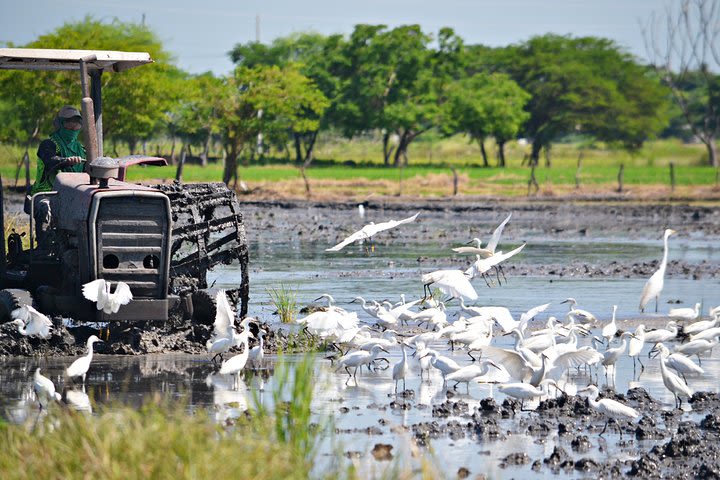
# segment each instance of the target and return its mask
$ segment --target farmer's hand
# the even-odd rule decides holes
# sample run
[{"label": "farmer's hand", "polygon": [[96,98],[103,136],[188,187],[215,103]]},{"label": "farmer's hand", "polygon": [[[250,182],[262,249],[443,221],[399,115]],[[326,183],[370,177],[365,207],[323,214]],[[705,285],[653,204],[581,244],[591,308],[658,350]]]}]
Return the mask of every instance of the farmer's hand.
[{"label": "farmer's hand", "polygon": [[72,157],[67,157],[67,163],[71,165],[74,165],[82,163],[85,160],[81,157],[77,156],[70,156]]}]

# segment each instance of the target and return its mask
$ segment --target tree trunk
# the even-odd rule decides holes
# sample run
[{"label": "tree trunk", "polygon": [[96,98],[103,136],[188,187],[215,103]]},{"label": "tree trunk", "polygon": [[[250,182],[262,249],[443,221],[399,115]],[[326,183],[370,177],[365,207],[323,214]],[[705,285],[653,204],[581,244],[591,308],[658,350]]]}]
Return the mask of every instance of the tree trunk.
[{"label": "tree trunk", "polygon": [[712,136],[706,144],[707,152],[708,150],[708,155],[709,165],[716,168],[720,165],[718,158],[717,146],[716,145],[715,138]]},{"label": "tree trunk", "polygon": [[229,186],[231,180],[235,175],[237,167],[238,147],[236,143],[232,142],[230,144],[226,144],[225,149],[226,153],[224,169],[223,174],[223,182]]},{"label": "tree trunk", "polygon": [[482,137],[478,137],[478,142],[480,147],[483,160],[483,167],[489,167],[488,157],[487,154],[484,143],[484,138]]},{"label": "tree trunk", "polygon": [[383,151],[384,165],[389,167],[390,158],[393,152],[394,147],[389,147],[389,143],[390,133],[386,131],[383,135]]},{"label": "tree trunk", "polygon": [[498,159],[497,166],[502,168],[506,167],[506,161],[504,151],[504,147],[507,141],[503,140],[497,140],[498,155]]},{"label": "tree trunk", "polygon": [[304,155],[303,156],[301,139],[299,133],[295,133],[293,134],[294,138],[294,146],[295,150],[296,164],[300,165],[302,163]]},{"label": "tree trunk", "polygon": [[308,167],[312,161],[314,157],[314,146],[316,142],[319,131],[315,131],[310,134],[309,142],[306,146],[305,151],[305,157],[303,161],[304,167]]},{"label": "tree trunk", "polygon": [[202,167],[206,167],[208,163],[208,158],[210,147],[211,140],[211,136],[209,133],[208,135],[205,142],[203,151],[200,156],[201,161],[201,165]]},{"label": "tree trunk", "polygon": [[530,156],[530,163],[529,161],[531,167],[539,165],[539,158],[540,152],[543,146],[539,140],[535,139],[532,144],[532,148]]},{"label": "tree trunk", "polygon": [[175,180],[181,183],[182,179],[183,167],[186,159],[187,153],[185,148],[183,148],[181,152],[180,159],[177,166]]},{"label": "tree trunk", "polygon": [[130,155],[134,155],[136,152],[137,145],[137,141],[135,140],[128,140],[128,146]]},{"label": "tree trunk", "polygon": [[547,167],[551,167],[551,144],[547,144],[544,146],[545,160],[545,166]]},{"label": "tree trunk", "polygon": [[402,165],[402,158],[405,153],[407,146],[411,142],[410,136],[410,132],[407,130],[402,133],[398,146],[395,151],[394,162],[394,166],[398,167]]}]

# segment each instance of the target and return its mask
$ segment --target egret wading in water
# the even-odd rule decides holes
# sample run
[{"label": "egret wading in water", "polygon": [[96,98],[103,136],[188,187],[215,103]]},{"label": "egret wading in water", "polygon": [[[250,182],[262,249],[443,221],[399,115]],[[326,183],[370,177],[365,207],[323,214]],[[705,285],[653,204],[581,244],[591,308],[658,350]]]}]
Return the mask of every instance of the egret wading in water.
[{"label": "egret wading in water", "polygon": [[264,358],[264,353],[263,349],[264,347],[264,343],[263,339],[265,335],[265,332],[261,330],[258,334],[258,338],[259,344],[254,347],[250,350],[248,360],[252,366],[253,370],[255,370],[261,366]]},{"label": "egret wading in water", "polygon": [[359,230],[353,233],[336,245],[325,250],[333,252],[342,250],[346,246],[354,242],[370,239],[373,236],[379,232],[393,228],[403,224],[415,221],[419,214],[419,212],[412,216],[401,220],[392,220],[376,224],[372,223],[366,225]]},{"label": "egret wading in water", "polygon": [[[241,334],[236,331],[234,323],[235,319],[235,313],[230,305],[224,290],[219,290],[216,295],[216,314],[214,324],[213,336],[206,342],[206,347],[209,354],[213,355],[212,361],[214,364],[218,356],[222,362],[224,353],[234,346],[239,346],[242,339]],[[243,320],[243,326],[247,329],[249,320],[247,318]]]},{"label": "egret wading in water", "polygon": [[95,335],[91,335],[87,340],[86,344],[87,346],[87,354],[75,360],[65,371],[65,376],[70,379],[81,377],[83,385],[85,383],[85,379],[91,363],[93,355],[93,344],[97,342],[102,342],[102,340]]},{"label": "egret wading in water", "polygon": [[398,388],[398,383],[401,379],[403,383],[403,390],[406,390],[405,379],[409,372],[409,365],[407,359],[407,355],[404,343],[401,343],[402,359],[397,363],[393,366],[392,377],[395,382],[395,394],[397,394]]},{"label": "egret wading in water", "polygon": [[[617,419],[626,419],[635,420],[641,415],[633,408],[611,399],[605,399],[597,400],[599,393],[598,387],[594,385],[590,385],[585,388],[577,392],[589,392],[588,399],[589,406],[606,417],[606,422],[604,427],[600,434],[601,437],[605,432],[611,419],[617,424]],[[621,426],[617,425],[620,436],[622,439],[622,431]]]},{"label": "egret wading in water", "polygon": [[11,316],[15,319],[12,323],[17,325],[19,333],[25,336],[36,336],[45,339],[49,338],[51,334],[52,323],[48,317],[29,305],[24,305],[12,311]]},{"label": "egret wading in water", "polygon": [[33,379],[33,388],[40,405],[40,410],[47,407],[51,401],[60,401],[62,397],[59,393],[57,393],[54,385],[51,380],[40,373],[40,368],[36,368]]},{"label": "egret wading in water", "polygon": [[521,411],[524,411],[524,401],[544,396],[548,396],[548,385],[554,385],[557,389],[557,383],[552,379],[546,379],[541,381],[539,386],[536,387],[528,383],[507,383],[498,385],[498,390],[508,396],[521,401]]},{"label": "egret wading in water", "polygon": [[[344,367],[349,376],[348,382],[351,377],[356,379],[357,370],[364,365],[370,368],[369,365],[377,359],[380,351],[387,353],[390,353],[379,345],[373,345],[369,351],[360,350],[345,355],[338,360],[338,369]],[[354,367],[354,372],[351,374],[348,367]]]},{"label": "egret wading in water", "polygon": [[662,260],[658,269],[648,280],[645,285],[642,292],[639,307],[640,311],[644,312],[646,306],[654,297],[655,301],[655,311],[657,314],[658,308],[658,300],[664,284],[664,277],[667,264],[668,250],[668,240],[669,236],[676,233],[676,231],[671,229],[666,229],[664,233],[664,251]]},{"label": "egret wading in water", "polygon": [[223,375],[235,375],[235,387],[237,388],[240,384],[240,374],[245,367],[247,363],[249,355],[249,347],[248,343],[250,332],[248,328],[239,335],[240,339],[239,344],[244,347],[241,353],[230,358],[222,362],[219,373]]}]

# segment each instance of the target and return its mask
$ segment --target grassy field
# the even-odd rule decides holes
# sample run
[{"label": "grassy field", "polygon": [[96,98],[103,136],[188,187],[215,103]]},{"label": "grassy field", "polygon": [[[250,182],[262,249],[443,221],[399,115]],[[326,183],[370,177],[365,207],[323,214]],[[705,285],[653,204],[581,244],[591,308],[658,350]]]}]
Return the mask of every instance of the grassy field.
[{"label": "grassy field", "polygon": [[[464,195],[483,195],[515,197],[527,195],[530,169],[522,164],[531,147],[511,141],[506,147],[507,168],[497,168],[492,142],[486,145],[490,158],[491,168],[483,168],[479,147],[462,136],[445,139],[429,136],[413,143],[409,151],[409,166],[401,169],[382,166],[381,145],[377,139],[363,138],[350,141],[339,138],[320,138],[316,154],[316,159],[306,172],[313,196],[362,198],[371,195],[443,196],[454,193],[454,175],[457,174],[457,192]],[[637,192],[639,186],[648,191],[668,193],[671,186],[671,163],[674,169],[675,195],[715,195],[718,190],[718,170],[706,165],[706,152],[703,145],[682,143],[676,140],[662,140],[647,143],[643,149],[632,154],[622,150],[587,146],[580,142],[555,144],[552,150],[552,166],[547,168],[543,159],[535,172],[540,195],[611,194],[618,188],[618,175],[622,164],[624,189]],[[305,196],[305,186],[298,168],[289,161],[275,158],[239,168],[239,177],[250,190],[264,192],[267,196],[300,197]],[[221,181],[223,168],[219,161],[204,167],[192,164],[184,165],[183,181]],[[23,154],[19,149],[3,145],[0,149],[0,171],[6,184],[14,184],[19,160]],[[175,178],[175,166],[162,167],[135,167],[129,171],[128,179],[134,181],[166,181]],[[35,158],[32,154],[31,175],[34,179]],[[24,171],[20,171],[19,184],[24,184]],[[583,160],[579,169],[577,160],[581,155]]]}]

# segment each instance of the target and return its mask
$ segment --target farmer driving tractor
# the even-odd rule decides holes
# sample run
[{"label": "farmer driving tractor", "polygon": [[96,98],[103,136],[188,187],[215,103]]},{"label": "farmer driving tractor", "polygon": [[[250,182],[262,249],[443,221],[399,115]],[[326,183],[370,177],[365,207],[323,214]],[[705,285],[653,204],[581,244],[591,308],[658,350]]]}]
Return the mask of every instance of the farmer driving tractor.
[{"label": "farmer driving tractor", "polygon": [[[78,139],[82,126],[82,117],[80,111],[73,107],[66,105],[60,109],[53,123],[55,130],[48,139],[42,141],[39,146],[37,154],[38,158],[36,179],[30,193],[31,196],[41,192],[52,191],[55,178],[58,172],[82,172],[84,168],[84,162],[86,158],[86,152],[84,147]],[[39,244],[42,244],[50,224],[51,213],[49,197],[42,197],[35,203],[34,217],[36,224],[35,232]],[[25,208],[29,214],[29,198]]]}]

